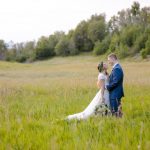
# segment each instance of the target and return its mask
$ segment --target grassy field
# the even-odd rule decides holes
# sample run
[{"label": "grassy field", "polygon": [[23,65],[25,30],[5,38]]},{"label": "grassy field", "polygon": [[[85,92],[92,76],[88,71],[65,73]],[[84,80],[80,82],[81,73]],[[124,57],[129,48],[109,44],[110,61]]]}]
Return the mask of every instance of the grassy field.
[{"label": "grassy field", "polygon": [[146,150],[150,150],[150,62],[128,62],[124,60],[121,62],[125,73],[125,80],[124,84],[125,92],[125,98],[123,98],[123,109],[124,115],[122,119],[118,119],[110,117],[95,117],[91,118],[86,121],[71,121],[73,122],[58,121],[70,114],[82,111],[89,103],[95,95],[98,90],[96,86],[97,74],[98,74],[96,66],[101,59],[100,57],[84,56],[75,56],[77,57],[55,58],[45,61],[37,62],[30,64],[23,64],[0,62],[0,150],[13,150],[11,149],[20,150],[26,149],[35,150],[41,149],[46,150],[56,150],[54,149],[69,150],[73,149],[80,150],[122,150],[138,150],[136,149]]}]

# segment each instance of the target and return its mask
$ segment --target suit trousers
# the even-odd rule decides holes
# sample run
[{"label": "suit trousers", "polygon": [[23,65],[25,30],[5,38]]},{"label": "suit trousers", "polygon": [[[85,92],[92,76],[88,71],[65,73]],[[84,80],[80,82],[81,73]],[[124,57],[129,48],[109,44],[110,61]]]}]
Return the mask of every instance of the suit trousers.
[{"label": "suit trousers", "polygon": [[110,104],[112,113],[113,112],[118,112],[118,108],[121,104],[121,99],[110,99]]}]

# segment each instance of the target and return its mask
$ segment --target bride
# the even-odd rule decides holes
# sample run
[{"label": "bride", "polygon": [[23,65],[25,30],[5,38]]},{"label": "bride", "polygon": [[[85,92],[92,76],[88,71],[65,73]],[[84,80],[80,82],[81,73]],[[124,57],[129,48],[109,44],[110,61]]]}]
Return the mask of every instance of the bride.
[{"label": "bride", "polygon": [[108,83],[108,75],[107,71],[108,67],[106,63],[100,62],[102,63],[98,64],[98,68],[97,66],[99,73],[97,83],[98,88],[99,90],[91,102],[83,112],[82,110],[82,112],[67,116],[67,120],[77,119],[78,120],[87,119],[89,117],[94,115],[95,113],[96,108],[102,104],[104,103],[104,104],[108,106],[109,109],[110,105],[109,98],[109,93],[107,89],[105,89],[105,85],[109,84]]}]

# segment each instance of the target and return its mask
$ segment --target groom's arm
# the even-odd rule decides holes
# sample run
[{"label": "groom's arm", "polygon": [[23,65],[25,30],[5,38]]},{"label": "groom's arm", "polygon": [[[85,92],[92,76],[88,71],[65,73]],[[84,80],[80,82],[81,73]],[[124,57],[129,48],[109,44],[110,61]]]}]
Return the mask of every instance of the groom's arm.
[{"label": "groom's arm", "polygon": [[119,83],[122,77],[122,76],[121,72],[119,68],[116,68],[113,72],[113,79],[111,83],[107,85],[106,84],[106,89],[108,89],[108,91],[114,90],[113,89],[117,86],[118,86]]}]

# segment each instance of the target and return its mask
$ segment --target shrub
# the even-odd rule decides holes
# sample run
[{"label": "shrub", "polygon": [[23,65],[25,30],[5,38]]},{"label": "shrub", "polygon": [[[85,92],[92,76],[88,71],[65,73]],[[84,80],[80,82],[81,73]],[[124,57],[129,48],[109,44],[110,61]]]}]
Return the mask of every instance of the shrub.
[{"label": "shrub", "polygon": [[94,49],[93,53],[94,51],[94,54],[99,55],[103,54],[109,49],[110,41],[110,36],[106,36],[106,37],[102,42],[98,41],[95,43]]},{"label": "shrub", "polygon": [[119,46],[118,50],[117,51],[118,54],[120,58],[124,58],[128,56],[129,54],[129,47],[121,43]]},{"label": "shrub", "polygon": [[70,55],[74,55],[78,54],[78,50],[76,49],[75,44],[73,40],[70,40],[66,37],[65,37],[61,39],[58,43],[55,48],[56,55],[66,56]]},{"label": "shrub", "polygon": [[143,59],[147,58],[147,53],[146,49],[142,49],[141,52],[140,52]]},{"label": "shrub", "polygon": [[47,37],[42,37],[38,40],[36,48],[35,53],[37,59],[43,59],[48,57],[53,56],[55,55],[54,50],[55,49],[51,46],[50,41]]}]

